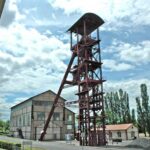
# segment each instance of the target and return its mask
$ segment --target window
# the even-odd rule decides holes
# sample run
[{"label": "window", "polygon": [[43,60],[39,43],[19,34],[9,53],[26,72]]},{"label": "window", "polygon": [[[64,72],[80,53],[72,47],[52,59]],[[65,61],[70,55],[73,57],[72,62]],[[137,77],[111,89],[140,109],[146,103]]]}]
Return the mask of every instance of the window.
[{"label": "window", "polygon": [[72,125],[67,125],[67,129],[70,130],[72,129]]},{"label": "window", "polygon": [[56,112],[54,112],[53,117],[54,122],[55,121],[59,121],[60,119],[60,113]]},{"label": "window", "polygon": [[131,137],[135,137],[135,132],[133,131],[131,131]]},{"label": "window", "polygon": [[118,137],[121,137],[121,132],[119,132],[121,131],[117,132]]},{"label": "window", "polygon": [[34,101],[34,105],[37,106],[49,106],[53,104],[53,102],[51,101]]},{"label": "window", "polygon": [[37,112],[37,120],[41,121],[44,120],[45,120],[45,113],[43,112]]},{"label": "window", "polygon": [[19,126],[21,126],[22,122],[22,120],[20,116],[19,118]]},{"label": "window", "polygon": [[25,126],[25,115],[23,115],[23,126]]},{"label": "window", "polygon": [[11,118],[11,123],[13,127],[16,126],[16,117],[12,117],[14,118]]},{"label": "window", "polygon": [[27,126],[30,126],[31,122],[30,117],[31,114],[29,113],[27,116]]},{"label": "window", "polygon": [[16,117],[15,126],[19,127],[18,126],[18,116]]},{"label": "window", "polygon": [[72,121],[72,115],[68,114],[67,116],[67,120],[70,121]]}]

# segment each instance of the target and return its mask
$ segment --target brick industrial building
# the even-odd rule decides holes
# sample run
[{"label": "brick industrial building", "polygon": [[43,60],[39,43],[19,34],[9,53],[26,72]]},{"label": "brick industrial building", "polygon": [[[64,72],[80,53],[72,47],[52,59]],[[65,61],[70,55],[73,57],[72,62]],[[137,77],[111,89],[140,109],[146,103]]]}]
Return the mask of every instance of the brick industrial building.
[{"label": "brick industrial building", "polygon": [[[41,133],[49,112],[53,103],[53,101],[55,97],[55,93],[50,90],[32,97],[12,107],[11,108],[10,126],[10,130],[15,137],[20,137],[22,138],[35,140],[39,139]],[[70,110],[65,107],[56,107],[55,111],[54,112],[53,117],[49,125],[46,136],[45,135],[45,140],[61,140],[65,138],[65,134],[74,134],[75,130],[75,114]],[[64,103],[66,100],[60,96],[59,101],[60,103]]]}]

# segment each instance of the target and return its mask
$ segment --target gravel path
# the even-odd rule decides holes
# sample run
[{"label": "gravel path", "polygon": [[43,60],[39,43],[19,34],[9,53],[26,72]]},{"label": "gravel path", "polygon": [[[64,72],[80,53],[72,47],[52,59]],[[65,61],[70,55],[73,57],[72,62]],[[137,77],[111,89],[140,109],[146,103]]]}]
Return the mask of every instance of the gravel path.
[{"label": "gravel path", "polygon": [[[83,146],[85,147],[79,146],[79,145],[77,141],[74,141],[70,144],[68,144],[64,141],[58,141],[44,142],[36,141],[32,141],[32,143],[33,147],[37,147],[42,148],[46,150],[143,150],[143,148],[138,148],[137,146],[137,148],[133,146],[131,147],[126,147],[127,144],[132,143],[132,141],[124,141],[120,143],[114,143],[112,146],[112,144],[102,147],[95,147]],[[0,136],[0,140],[4,140],[12,142],[22,143],[24,141],[30,141],[28,140],[15,138],[3,136]],[[149,150],[150,150],[150,149],[146,149]]]},{"label": "gravel path", "polygon": [[138,138],[140,139],[137,139],[133,141],[128,145],[126,146],[129,147],[140,148],[144,148],[146,150],[150,150],[150,139],[142,138]]}]

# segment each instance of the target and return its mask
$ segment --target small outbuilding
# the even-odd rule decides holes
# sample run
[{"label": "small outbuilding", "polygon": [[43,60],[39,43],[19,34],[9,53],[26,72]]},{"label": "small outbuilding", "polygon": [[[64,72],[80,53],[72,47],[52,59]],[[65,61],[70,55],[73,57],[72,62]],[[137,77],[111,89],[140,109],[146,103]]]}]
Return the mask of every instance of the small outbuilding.
[{"label": "small outbuilding", "polygon": [[138,137],[139,137],[138,128],[136,127],[131,123],[129,124],[120,124],[110,125],[106,125],[106,134],[107,140],[110,140],[119,138],[123,140],[129,140],[134,139]]}]

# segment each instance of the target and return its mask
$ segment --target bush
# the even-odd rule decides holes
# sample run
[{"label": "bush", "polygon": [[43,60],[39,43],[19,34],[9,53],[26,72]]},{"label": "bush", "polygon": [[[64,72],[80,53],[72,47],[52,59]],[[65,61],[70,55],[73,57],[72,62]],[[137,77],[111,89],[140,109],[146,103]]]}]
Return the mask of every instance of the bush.
[{"label": "bush", "polygon": [[21,144],[8,142],[4,141],[0,141],[0,148],[6,149],[9,150],[13,150],[14,148],[18,148],[18,150],[21,150]]},{"label": "bush", "polygon": [[122,142],[122,139],[120,138],[113,138],[112,141],[115,142]]}]

